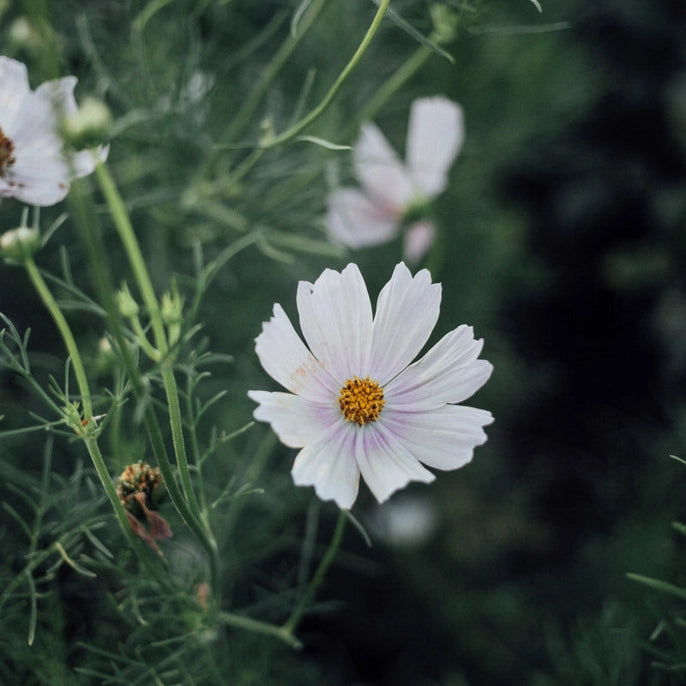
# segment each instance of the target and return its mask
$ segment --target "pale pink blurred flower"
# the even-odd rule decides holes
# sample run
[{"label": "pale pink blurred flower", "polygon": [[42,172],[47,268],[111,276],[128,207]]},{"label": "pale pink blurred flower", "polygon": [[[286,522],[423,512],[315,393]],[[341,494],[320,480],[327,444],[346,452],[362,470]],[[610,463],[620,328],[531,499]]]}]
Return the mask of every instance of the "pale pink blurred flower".
[{"label": "pale pink blurred flower", "polygon": [[[416,100],[412,103],[408,128],[405,164],[400,160],[384,136],[374,124],[365,124],[353,149],[353,161],[355,174],[361,185],[361,189],[345,187],[329,193],[326,223],[329,236],[333,241],[354,248],[376,245],[389,241],[397,236],[411,210],[425,205],[443,191],[447,184],[449,170],[462,145],[464,137],[463,115],[459,105],[443,97],[437,96]],[[434,227],[427,219],[408,224],[405,235],[404,255],[409,262],[417,263],[433,243]]]},{"label": "pale pink blurred flower", "polygon": [[285,446],[300,448],[291,472],[296,485],[313,485],[321,500],[334,500],[342,510],[350,508],[356,499],[360,474],[380,503],[411,481],[431,482],[435,476],[420,463],[441,470],[456,469],[471,461],[474,448],[487,439],[482,427],[493,422],[490,412],[456,404],[468,399],[491,376],[492,364],[478,358],[483,341],[474,339],[472,328],[463,324],[443,337],[418,361],[411,363],[427,341],[439,317],[441,284],[432,284],[430,273],[424,268],[413,277],[407,267],[400,262],[378,297],[375,316],[363,277],[355,264],[349,264],[342,272],[326,269],[314,283],[299,282],[296,305],[307,348],[279,304],[274,305],[273,314],[256,340],[256,352],[265,371],[290,392],[249,391],[248,396],[259,404],[254,413],[255,419],[269,423]]},{"label": "pale pink blurred flower", "polygon": [[73,93],[77,79],[71,76],[45,82],[34,91],[30,89],[26,67],[22,62],[0,55],[0,197],[12,197],[29,204],[44,206],[52,205],[63,199],[68,192],[71,180],[85,176],[93,172],[96,163],[107,156],[107,148],[100,148],[96,151],[86,150],[69,154],[65,151],[59,128],[63,118],[76,114],[78,110]]}]

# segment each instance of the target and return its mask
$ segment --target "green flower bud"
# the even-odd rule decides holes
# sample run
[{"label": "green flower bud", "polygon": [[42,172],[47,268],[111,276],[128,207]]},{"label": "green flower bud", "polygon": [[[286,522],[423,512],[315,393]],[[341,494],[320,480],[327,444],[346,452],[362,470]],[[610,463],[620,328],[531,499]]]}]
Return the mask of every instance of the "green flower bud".
[{"label": "green flower bud", "polygon": [[62,133],[66,141],[78,149],[96,147],[108,138],[112,123],[112,116],[110,110],[102,101],[88,95],[81,101],[78,111],[66,117],[61,123]]},{"label": "green flower bud", "polygon": [[130,292],[127,285],[125,283],[122,288],[116,294],[117,305],[122,316],[128,319],[136,317],[139,312],[139,307]]},{"label": "green flower bud", "polygon": [[430,7],[430,12],[434,28],[431,38],[438,44],[447,44],[452,42],[456,37],[459,21],[458,14],[448,6],[435,4]]},{"label": "green flower bud", "polygon": [[24,226],[6,232],[0,236],[0,252],[4,257],[12,260],[21,261],[33,255],[41,246],[41,240],[39,232],[35,229]]}]

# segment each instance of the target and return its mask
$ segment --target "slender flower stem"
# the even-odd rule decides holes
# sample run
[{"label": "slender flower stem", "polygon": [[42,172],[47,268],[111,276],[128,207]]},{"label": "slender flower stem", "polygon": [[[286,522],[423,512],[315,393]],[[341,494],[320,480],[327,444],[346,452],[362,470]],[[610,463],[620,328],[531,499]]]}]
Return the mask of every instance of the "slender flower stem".
[{"label": "slender flower stem", "polygon": [[428,45],[421,45],[393,74],[375,93],[373,97],[369,100],[356,119],[354,123],[364,122],[372,120],[378,111],[399,88],[404,85],[434,52]]},{"label": "slender flower stem", "polygon": [[[151,320],[156,347],[163,357],[168,351],[168,345],[162,317],[155,292],[127,211],[107,167],[99,163],[96,167],[96,174],[111,211],[112,216],[128,256],[130,264]],[[179,473],[184,493],[196,517],[201,520],[199,507],[193,490],[185,447],[177,386],[170,357],[166,357],[160,364],[161,373],[169,407],[170,424]]]},{"label": "slender flower stem", "polygon": [[201,519],[199,506],[192,485],[184,438],[178,390],[172,363],[168,360],[163,360],[160,367],[168,405],[172,438],[183,491],[195,515]]},{"label": "slender flower stem", "polygon": [[222,611],[217,616],[218,621],[226,625],[246,630],[253,632],[272,636],[287,643],[290,647],[298,649],[302,647],[300,641],[288,630],[283,627],[278,626],[250,618],[245,616]]},{"label": "slender flower stem", "polygon": [[125,511],[117,495],[113,481],[106,466],[97,441],[94,437],[85,436],[83,439],[94,466],[102,484],[106,494],[114,509],[118,521],[124,533],[131,542],[135,545],[134,536]]},{"label": "slender flower stem", "polygon": [[284,624],[282,628],[287,635],[292,635],[304,613],[314,598],[319,587],[323,581],[326,574],[340,546],[347,518],[347,511],[340,510],[338,519],[332,539],[309,584],[291,613],[288,619]]},{"label": "slender flower stem", "polygon": [[249,122],[257,107],[275,78],[329,0],[314,0],[298,26],[297,35],[290,34],[276,53],[269,64],[253,87],[223,136],[223,140],[230,141],[235,140],[243,131]]},{"label": "slender flower stem", "polygon": [[146,411],[146,421],[151,437],[156,458],[171,497],[179,513],[209,553],[213,586],[216,588],[218,569],[218,555],[216,543],[207,523],[201,512],[193,489],[183,435],[183,428],[178,391],[173,369],[173,360],[169,355],[168,342],[158,301],[136,237],[123,201],[105,164],[97,164],[96,175],[111,211],[112,217],[129,259],[132,270],[150,317],[156,346],[162,357],[160,368],[168,405],[171,430],[178,471],[185,498],[178,492],[172,468],[163,445],[156,421]]},{"label": "slender flower stem", "polygon": [[91,395],[80,352],[70,328],[64,316],[36,265],[33,257],[29,256],[24,259],[24,265],[33,284],[59,330],[69,354],[81,397],[84,419],[89,419],[93,416]]},{"label": "slender flower stem", "polygon": [[[82,399],[84,420],[92,420],[92,407],[90,390],[80,354],[72,332],[58,305],[38,269],[33,258],[29,256],[25,258],[24,264],[33,284],[57,326],[70,356]],[[125,512],[117,495],[115,487],[97,443],[95,436],[82,435],[85,444],[97,474],[112,505],[120,525],[125,535],[132,541],[133,535]]]},{"label": "slender flower stem", "polygon": [[260,147],[267,149],[280,145],[294,138],[305,128],[323,114],[350,74],[357,65],[366,51],[379,28],[390,3],[390,0],[381,0],[377,12],[368,30],[353,56],[345,67],[321,102],[302,119],[280,135],[266,139],[260,143]]},{"label": "slender flower stem", "polygon": [[128,256],[132,270],[142,297],[150,317],[156,346],[162,355],[166,354],[168,348],[164,326],[158,302],[148,271],[125,206],[108,169],[103,162],[96,165],[95,172],[102,191],[107,201],[112,217]]}]

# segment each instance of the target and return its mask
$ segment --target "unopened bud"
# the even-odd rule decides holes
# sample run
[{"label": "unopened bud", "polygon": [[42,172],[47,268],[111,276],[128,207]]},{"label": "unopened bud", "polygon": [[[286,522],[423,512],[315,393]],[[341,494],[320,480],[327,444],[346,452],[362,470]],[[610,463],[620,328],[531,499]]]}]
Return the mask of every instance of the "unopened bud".
[{"label": "unopened bud", "polygon": [[127,285],[125,283],[122,288],[116,294],[117,305],[122,316],[128,319],[136,317],[139,312],[139,307],[130,292]]},{"label": "unopened bud", "polygon": [[430,13],[434,27],[431,38],[438,44],[446,44],[450,43],[455,39],[457,32],[459,20],[458,13],[449,7],[442,5],[435,4],[430,7]]},{"label": "unopened bud", "polygon": [[81,102],[78,111],[66,117],[62,122],[62,132],[67,142],[77,149],[96,147],[109,137],[112,121],[112,116],[110,110],[102,101],[87,95]]},{"label": "unopened bud", "polygon": [[21,261],[33,255],[41,246],[41,241],[39,232],[35,229],[24,226],[6,232],[0,236],[0,253],[5,257],[12,260]]}]

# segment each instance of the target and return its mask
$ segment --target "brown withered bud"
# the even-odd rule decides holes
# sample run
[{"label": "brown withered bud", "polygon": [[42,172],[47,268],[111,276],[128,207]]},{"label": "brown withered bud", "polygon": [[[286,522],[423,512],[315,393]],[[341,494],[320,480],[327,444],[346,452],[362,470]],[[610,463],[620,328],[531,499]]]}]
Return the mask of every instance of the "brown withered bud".
[{"label": "brown withered bud", "polygon": [[153,508],[164,492],[164,483],[159,470],[140,460],[126,467],[118,479],[116,487],[117,495],[125,508],[137,516],[144,515],[140,499],[134,496],[141,493],[145,496],[143,503],[147,508]]},{"label": "brown withered bud", "polygon": [[[127,511],[128,519],[134,533],[138,536],[152,549],[162,556],[156,540],[171,538],[173,534],[166,520],[157,512],[152,509],[164,491],[164,484],[159,469],[153,467],[142,461],[127,466],[117,481],[116,492],[122,504]],[[144,517],[150,527],[147,530],[141,521]]]}]

